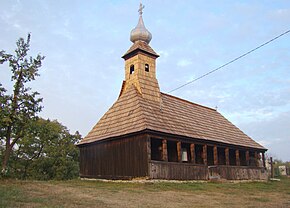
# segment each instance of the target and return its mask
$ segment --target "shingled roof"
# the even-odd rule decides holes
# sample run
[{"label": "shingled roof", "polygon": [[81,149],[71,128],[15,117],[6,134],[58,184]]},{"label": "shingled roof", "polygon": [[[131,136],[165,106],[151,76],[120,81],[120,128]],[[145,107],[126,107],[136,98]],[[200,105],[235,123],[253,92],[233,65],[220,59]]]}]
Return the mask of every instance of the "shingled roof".
[{"label": "shingled roof", "polygon": [[159,56],[148,44],[143,41],[136,41],[122,57],[122,58],[127,59],[127,57],[128,57],[134,52],[141,51],[147,54],[157,57],[159,57]]},{"label": "shingled roof", "polygon": [[162,102],[161,103],[148,100],[143,98],[134,85],[131,85],[118,99],[93,128],[89,133],[79,144],[80,145],[98,141],[144,130],[150,130],[182,136],[194,139],[199,139],[222,143],[254,148],[261,149],[265,149],[265,148],[253,140],[241,131],[241,130],[231,123],[216,110],[187,101],[167,94],[161,93]]}]

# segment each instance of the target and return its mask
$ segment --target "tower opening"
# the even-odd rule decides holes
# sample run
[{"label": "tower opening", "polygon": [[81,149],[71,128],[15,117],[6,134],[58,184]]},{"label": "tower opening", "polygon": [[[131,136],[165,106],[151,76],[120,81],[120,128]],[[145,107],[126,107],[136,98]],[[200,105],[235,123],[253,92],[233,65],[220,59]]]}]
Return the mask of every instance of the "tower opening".
[{"label": "tower opening", "polygon": [[145,71],[148,72],[149,72],[149,64],[145,64]]},{"label": "tower opening", "polygon": [[130,68],[130,74],[133,74],[134,72],[134,65],[131,65]]}]

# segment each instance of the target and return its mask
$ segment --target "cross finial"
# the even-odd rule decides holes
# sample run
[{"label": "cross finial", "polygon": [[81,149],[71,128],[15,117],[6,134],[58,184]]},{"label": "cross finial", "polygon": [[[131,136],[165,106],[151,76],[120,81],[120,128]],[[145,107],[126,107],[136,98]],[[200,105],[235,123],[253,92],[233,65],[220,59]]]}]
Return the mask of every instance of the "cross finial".
[{"label": "cross finial", "polygon": [[140,16],[143,14],[143,10],[145,7],[142,3],[141,1],[140,3],[139,10],[138,11]]}]

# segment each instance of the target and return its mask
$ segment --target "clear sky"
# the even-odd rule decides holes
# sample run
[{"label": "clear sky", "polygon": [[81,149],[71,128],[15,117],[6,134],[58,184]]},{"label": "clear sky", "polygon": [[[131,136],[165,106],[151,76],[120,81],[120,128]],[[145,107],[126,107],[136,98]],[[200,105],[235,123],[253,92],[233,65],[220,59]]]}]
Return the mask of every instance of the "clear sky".
[{"label": "clear sky", "polygon": [[[132,44],[129,40],[130,31],[137,25],[139,0],[97,0],[93,1],[59,0],[0,0],[0,48],[10,53],[14,52],[16,40],[20,37],[26,37],[29,31],[32,35],[30,56],[39,53],[46,56],[40,71],[41,76],[31,84],[34,90],[40,92],[44,100],[44,109],[40,115],[45,118],[56,119],[69,128],[72,133],[78,129],[84,137],[118,97],[124,77],[124,62],[121,57]],[[146,26],[153,36],[150,46],[161,56],[157,61],[157,76],[161,91],[167,92],[221,65],[290,29],[290,1],[274,0],[270,1],[250,0],[231,1],[143,0],[145,6],[143,17]],[[210,107],[215,108],[248,135],[269,149],[268,154],[284,160],[290,160],[290,33],[259,50],[211,75],[172,93],[175,96]],[[11,89],[10,74],[7,65],[0,65],[0,82],[7,88]]]}]

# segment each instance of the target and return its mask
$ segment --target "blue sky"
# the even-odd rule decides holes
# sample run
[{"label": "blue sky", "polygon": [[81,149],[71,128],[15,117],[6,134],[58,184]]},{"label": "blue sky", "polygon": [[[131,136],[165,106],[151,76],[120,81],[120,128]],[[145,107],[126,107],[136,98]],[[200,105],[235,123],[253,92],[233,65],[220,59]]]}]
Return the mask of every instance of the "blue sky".
[{"label": "blue sky", "polygon": [[[139,0],[121,0],[107,1],[103,0],[87,1],[25,0],[27,1],[0,0],[0,48],[10,53],[14,52],[16,40],[20,37],[26,37],[29,31],[32,35],[30,56],[39,53],[46,56],[40,71],[41,76],[31,84],[34,90],[40,92],[44,99],[42,117],[58,120],[69,128],[71,132],[78,130],[84,137],[118,97],[124,75],[124,62],[121,57],[132,44],[129,40],[130,31],[137,25]],[[167,92],[221,65],[284,32],[290,29],[290,1],[276,1],[236,1],[142,0],[145,6],[143,17],[146,26],[153,36],[150,46],[161,56],[157,61],[157,76],[161,91]],[[269,149],[268,154],[290,162],[290,33],[261,49],[209,76],[172,93],[173,95],[210,107],[215,108],[247,134]],[[6,65],[0,65],[0,81],[6,88],[11,89],[10,72]]]}]

